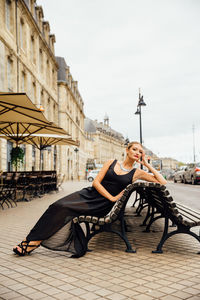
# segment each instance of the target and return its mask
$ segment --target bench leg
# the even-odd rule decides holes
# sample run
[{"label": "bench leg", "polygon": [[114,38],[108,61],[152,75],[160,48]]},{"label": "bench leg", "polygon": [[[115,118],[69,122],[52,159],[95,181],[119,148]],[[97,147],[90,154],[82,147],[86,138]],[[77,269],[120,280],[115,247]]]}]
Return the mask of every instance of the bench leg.
[{"label": "bench leg", "polygon": [[150,212],[151,208],[150,204],[149,206],[148,204],[148,208],[146,216],[142,224],[140,224],[141,227],[144,226],[148,225],[146,223],[148,219],[152,216],[153,213],[154,215],[154,209],[152,206],[152,212]]},{"label": "bench leg", "polygon": [[150,232],[150,228],[153,223],[157,220],[161,218],[163,218],[163,216],[161,215],[154,218],[153,217],[155,215],[152,215],[152,217],[150,221],[145,230],[143,231],[146,232]]},{"label": "bench leg", "polygon": [[165,225],[163,234],[161,239],[158,245],[156,250],[152,251],[152,253],[163,253],[162,249],[163,245],[167,238],[168,233],[169,219],[167,218],[165,218]]},{"label": "bench leg", "polygon": [[[165,226],[164,230],[163,235],[159,244],[158,245],[156,250],[151,252],[154,253],[163,253],[162,248],[166,240],[173,236],[173,235],[181,233],[184,234],[188,234],[192,236],[200,242],[200,236],[191,231],[189,227],[178,227],[177,230],[173,231],[169,233],[168,232],[168,227],[169,223],[167,222],[170,220],[166,218],[165,221]],[[197,253],[200,254],[200,252]]]},{"label": "bench leg", "polygon": [[116,232],[124,241],[126,245],[127,249],[124,251],[131,253],[136,253],[136,250],[133,250],[131,245],[126,235],[126,225],[123,214],[120,220],[121,230],[121,234],[120,232]]},{"label": "bench leg", "polygon": [[[118,235],[122,238],[126,245],[126,250],[124,251],[131,253],[136,253],[136,251],[132,249],[132,247],[127,237],[126,236],[125,230],[125,226],[121,224],[121,227],[123,231],[122,232],[122,233],[116,230],[114,230],[110,227],[112,226],[105,227],[101,227],[97,230],[95,230],[87,236],[88,242],[89,244],[90,239],[96,235],[97,234],[103,232],[110,232],[114,233]],[[121,221],[119,222],[121,223]]]},{"label": "bench leg", "polygon": [[133,202],[132,207],[134,207],[136,203],[136,202],[140,200],[140,195],[138,198],[138,193],[136,191],[136,195],[134,203]]},{"label": "bench leg", "polygon": [[123,234],[118,231],[112,230],[110,231],[117,234],[123,239],[124,243],[125,241],[126,247],[126,248],[125,252],[132,253],[136,253],[136,250],[133,250],[131,245],[127,237],[125,237],[127,236]]}]

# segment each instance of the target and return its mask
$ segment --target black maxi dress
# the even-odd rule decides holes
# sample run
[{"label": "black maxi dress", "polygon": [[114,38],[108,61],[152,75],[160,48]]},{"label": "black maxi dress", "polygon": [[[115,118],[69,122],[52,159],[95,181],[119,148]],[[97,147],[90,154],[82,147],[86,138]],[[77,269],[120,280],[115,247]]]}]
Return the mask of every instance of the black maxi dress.
[{"label": "black maxi dress", "polygon": [[[114,203],[104,197],[93,187],[88,187],[66,196],[53,203],[44,213],[32,229],[26,238],[27,241],[35,241],[42,240],[41,245],[52,250],[57,250],[70,252],[71,257],[79,257],[84,255],[87,250],[87,241],[82,227],[77,223],[71,222],[74,217],[82,215],[86,215],[102,217],[109,213]],[[133,175],[136,169],[132,169],[129,173],[122,175],[117,175],[114,170],[117,160],[114,160],[110,166],[101,183],[104,187],[111,195],[115,196],[121,192],[128,184],[132,183]]]}]

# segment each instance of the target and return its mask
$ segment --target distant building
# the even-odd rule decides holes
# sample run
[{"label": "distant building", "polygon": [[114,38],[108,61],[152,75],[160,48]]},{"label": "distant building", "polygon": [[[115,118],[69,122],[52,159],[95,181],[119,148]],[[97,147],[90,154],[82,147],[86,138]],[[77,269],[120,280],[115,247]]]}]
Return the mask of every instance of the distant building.
[{"label": "distant building", "polygon": [[119,160],[123,160],[125,153],[125,148],[124,144],[125,142],[124,138],[122,134],[112,129],[109,125],[109,118],[106,114],[103,122],[99,122],[96,120],[92,120],[88,118],[85,119],[85,123],[86,143],[86,151],[88,154],[87,160],[95,159],[94,160],[96,164],[104,164],[107,160],[115,158]]},{"label": "distant building", "polygon": [[160,158],[162,162],[162,169],[172,169],[174,170],[178,168],[179,163],[180,162],[172,158],[164,157],[165,158]]}]

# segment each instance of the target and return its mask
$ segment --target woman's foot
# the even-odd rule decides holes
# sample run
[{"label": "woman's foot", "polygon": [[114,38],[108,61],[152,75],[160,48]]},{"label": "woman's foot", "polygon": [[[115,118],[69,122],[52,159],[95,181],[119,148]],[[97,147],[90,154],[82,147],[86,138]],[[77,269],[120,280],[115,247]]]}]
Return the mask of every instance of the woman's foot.
[{"label": "woman's foot", "polygon": [[29,254],[33,251],[40,246],[41,242],[42,241],[31,241],[29,242],[25,240],[23,241],[18,245],[14,248],[13,249],[13,250],[16,254],[20,256],[24,256]]}]

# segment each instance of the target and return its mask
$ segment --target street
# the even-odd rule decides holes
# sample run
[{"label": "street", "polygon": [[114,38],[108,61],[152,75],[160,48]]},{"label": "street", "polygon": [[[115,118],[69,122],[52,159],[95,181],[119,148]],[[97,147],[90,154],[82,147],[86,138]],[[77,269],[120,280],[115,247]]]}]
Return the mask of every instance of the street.
[{"label": "street", "polygon": [[192,208],[200,210],[200,185],[193,185],[189,184],[175,183],[170,182],[168,183],[167,184],[167,188],[170,192],[170,193],[173,198],[175,202],[179,202],[188,206],[191,208]]},{"label": "street", "polygon": [[[46,194],[41,198],[35,198],[29,202],[18,202],[17,207],[9,208],[0,211],[0,299],[6,300],[11,299],[48,299],[57,300],[62,299],[85,300],[103,299],[110,300],[154,300],[158,299],[166,300],[171,299],[175,300],[182,299],[195,300],[199,299],[200,291],[199,256],[195,253],[199,252],[199,242],[186,235],[177,235],[169,239],[165,245],[163,254],[152,254],[162,235],[163,220],[157,220],[155,230],[148,233],[143,232],[144,228],[140,226],[144,216],[138,217],[127,217],[131,230],[127,232],[128,238],[138,253],[126,253],[124,242],[115,234],[103,233],[96,235],[90,242],[89,247],[92,251],[78,259],[70,259],[63,251],[51,251],[42,247],[25,257],[18,257],[12,253],[13,246],[23,239],[47,207],[55,201],[70,193],[92,184],[86,181],[68,181],[63,183],[62,187],[59,192]],[[169,183],[167,187],[173,192],[175,200],[184,199],[192,195],[193,202],[197,201],[198,193],[200,186],[194,186]]]}]

